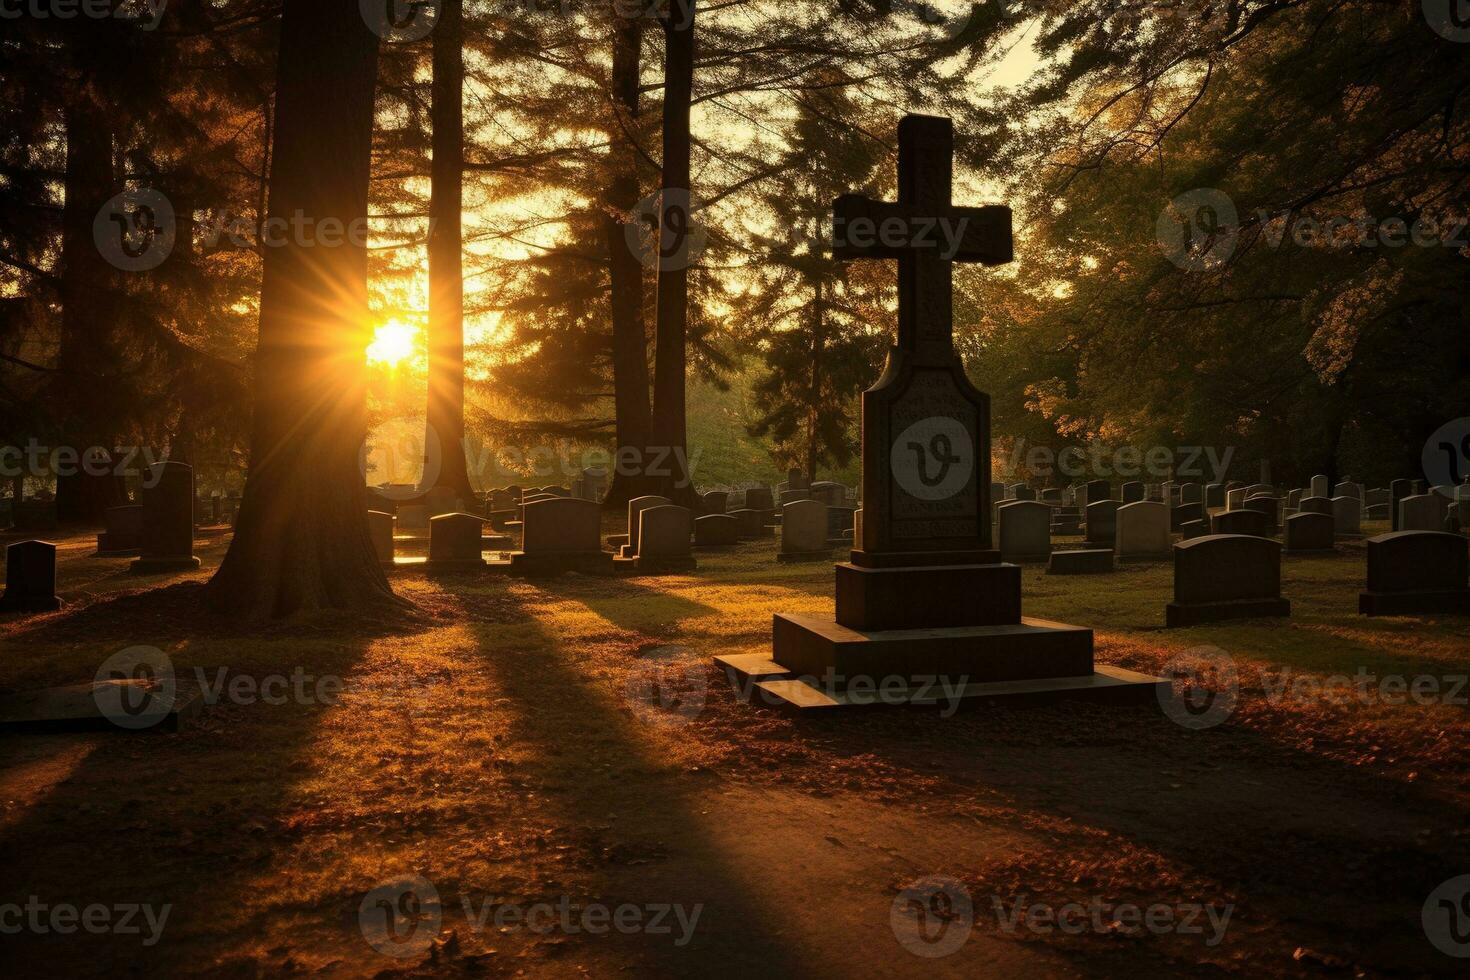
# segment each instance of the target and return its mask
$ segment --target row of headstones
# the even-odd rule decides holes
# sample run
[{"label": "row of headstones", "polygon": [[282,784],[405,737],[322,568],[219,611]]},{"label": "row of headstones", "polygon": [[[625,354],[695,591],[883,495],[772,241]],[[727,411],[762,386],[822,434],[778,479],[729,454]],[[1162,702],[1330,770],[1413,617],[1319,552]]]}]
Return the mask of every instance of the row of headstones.
[{"label": "row of headstones", "polygon": [[[1174,546],[1174,601],[1166,607],[1166,623],[1170,628],[1231,619],[1290,615],[1291,601],[1281,595],[1281,544],[1271,539],[1250,535],[1218,534],[1189,540]],[[1367,540],[1367,588],[1358,596],[1361,615],[1470,614],[1470,541],[1460,535],[1434,531],[1396,531]]]}]

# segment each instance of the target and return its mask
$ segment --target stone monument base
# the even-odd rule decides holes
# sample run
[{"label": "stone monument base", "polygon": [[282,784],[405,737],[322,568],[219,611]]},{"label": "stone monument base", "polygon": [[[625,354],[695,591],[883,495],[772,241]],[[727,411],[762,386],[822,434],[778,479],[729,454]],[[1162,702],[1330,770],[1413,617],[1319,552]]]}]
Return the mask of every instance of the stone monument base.
[{"label": "stone monument base", "polygon": [[1192,603],[1170,602],[1166,608],[1166,624],[1168,628],[1186,627],[1229,620],[1291,616],[1291,601],[1285,598],[1266,598]]},{"label": "stone monument base", "polygon": [[1359,594],[1359,614],[1369,616],[1385,616],[1445,613],[1449,614],[1470,615],[1470,590],[1458,589],[1387,593],[1366,591]]},{"label": "stone monument base", "polygon": [[156,574],[180,571],[187,571],[199,569],[202,563],[199,558],[191,556],[172,558],[140,558],[132,563],[129,567],[130,574]]}]

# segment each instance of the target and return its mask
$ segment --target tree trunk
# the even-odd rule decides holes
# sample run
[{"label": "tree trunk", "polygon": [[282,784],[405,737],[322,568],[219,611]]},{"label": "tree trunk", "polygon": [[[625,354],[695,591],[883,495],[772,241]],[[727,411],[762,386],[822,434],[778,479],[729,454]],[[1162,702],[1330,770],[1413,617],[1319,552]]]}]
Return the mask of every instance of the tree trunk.
[{"label": "tree trunk", "polygon": [[431,221],[428,245],[429,280],[428,395],[426,454],[432,455],[437,442],[438,459],[425,459],[424,485],[450,488],[469,505],[474,499],[466,467],[464,411],[462,219],[463,147],[463,0],[440,0],[438,18],[433,35]]},{"label": "tree trunk", "polygon": [[[85,69],[63,110],[67,137],[62,222],[62,253],[59,294],[63,308],[56,381],[51,404],[60,407],[60,443],[82,454],[92,447],[112,448],[116,432],[109,423],[119,410],[108,378],[116,371],[111,289],[115,272],[103,258],[93,237],[94,218],[115,192],[112,118],[96,100],[101,94],[94,73],[99,56],[96,33],[82,23],[72,45],[75,63]],[[127,502],[123,478],[112,473],[110,457],[104,474],[77,466],[56,474],[56,515],[60,523],[101,524],[107,508]]]},{"label": "tree trunk", "polygon": [[663,22],[666,38],[665,86],[663,116],[663,151],[660,213],[653,416],[653,442],[666,467],[657,477],[664,495],[684,506],[693,506],[695,491],[684,463],[687,451],[686,386],[688,287],[688,256],[686,236],[693,223],[690,208],[691,133],[690,124],[695,49],[694,28],[696,0],[672,0],[667,18]]},{"label": "tree trunk", "polygon": [[[235,538],[208,591],[212,606],[239,619],[277,618],[324,609],[368,610],[398,603],[387,583],[369,537],[359,452],[366,435],[365,366],[368,318],[366,250],[360,236],[348,234],[333,248],[323,234],[265,250],[251,455]],[[326,220],[366,224],[378,38],[368,29],[354,0],[286,0],[283,10],[270,187],[271,217],[303,216],[316,229]]]},{"label": "tree trunk", "polygon": [[647,340],[643,316],[642,265],[626,240],[625,225],[639,198],[635,143],[638,112],[642,37],[641,18],[621,18],[614,12],[612,71],[612,121],[608,128],[610,176],[604,199],[604,231],[609,260],[609,300],[612,324],[612,356],[616,442],[613,473],[603,505],[610,509],[622,509],[630,499],[648,492],[649,486],[641,471],[629,473],[616,463],[623,449],[635,449],[641,458],[647,452],[651,422]]},{"label": "tree trunk", "polygon": [[812,333],[808,404],[809,411],[808,432],[805,467],[808,485],[815,482],[819,451],[819,417],[821,393],[821,359],[824,347],[822,306],[824,299],[823,283],[819,278],[815,286],[815,298],[812,310]]}]

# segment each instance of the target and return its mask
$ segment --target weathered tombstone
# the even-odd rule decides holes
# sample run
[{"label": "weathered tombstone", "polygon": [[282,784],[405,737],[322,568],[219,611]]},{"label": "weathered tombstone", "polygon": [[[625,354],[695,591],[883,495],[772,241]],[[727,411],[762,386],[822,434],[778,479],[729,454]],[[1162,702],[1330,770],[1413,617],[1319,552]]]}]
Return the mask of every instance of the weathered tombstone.
[{"label": "weathered tombstone", "polygon": [[1139,481],[1131,481],[1123,484],[1120,490],[1122,497],[1122,503],[1127,504],[1143,501],[1146,495],[1145,485]]},{"label": "weathered tombstone", "polygon": [[712,515],[724,515],[728,509],[728,493],[724,491],[709,491],[704,494],[702,499],[705,513]]},{"label": "weathered tombstone", "polygon": [[1295,511],[1300,509],[1301,499],[1302,501],[1305,492],[1301,489],[1293,489],[1288,492],[1286,500],[1286,508]]},{"label": "weathered tombstone", "polygon": [[1223,484],[1214,483],[1206,485],[1205,492],[1205,504],[1207,508],[1215,509],[1224,507],[1226,503],[1226,490]]},{"label": "weathered tombstone", "polygon": [[1174,546],[1175,564],[1174,601],[1167,606],[1166,621],[1168,627],[1183,627],[1231,619],[1290,615],[1290,601],[1281,596],[1280,544],[1268,538],[1242,535],[1216,534],[1185,541]]},{"label": "weathered tombstone", "polygon": [[759,486],[750,488],[745,491],[745,507],[749,509],[769,512],[775,509],[772,492],[768,487]]},{"label": "weathered tombstone", "polygon": [[829,481],[822,481],[811,484],[811,499],[821,501],[830,507],[845,505],[847,498],[847,488],[840,483]]},{"label": "weathered tombstone", "polygon": [[1058,506],[1062,505],[1062,492],[1061,488],[1044,488],[1040,493],[1040,500],[1051,505]]},{"label": "weathered tombstone", "polygon": [[852,538],[849,533],[852,528],[856,508],[848,506],[827,506],[827,518],[828,538],[829,542],[851,542]]},{"label": "weathered tombstone", "polygon": [[795,502],[784,509],[778,562],[796,562],[831,559],[832,550],[828,543],[828,524],[827,505],[819,499]]},{"label": "weathered tombstone", "polygon": [[1089,504],[1086,509],[1085,530],[1086,541],[1094,546],[1110,548],[1114,545],[1116,530],[1116,515],[1121,505],[1117,500],[1103,499]]},{"label": "weathered tombstone", "polygon": [[998,510],[1000,554],[1003,561],[1033,561],[1046,559],[1051,553],[1050,531],[1051,527],[1051,509],[1045,504],[1034,501],[1017,501],[1003,504]]},{"label": "weathered tombstone", "polygon": [[1382,488],[1374,488],[1366,491],[1364,498],[1365,505],[1370,507],[1374,506],[1387,505],[1391,503],[1390,491]]},{"label": "weathered tombstone", "polygon": [[740,536],[740,521],[733,516],[721,513],[708,515],[697,518],[694,523],[694,544],[699,547],[728,547],[738,543]]},{"label": "weathered tombstone", "polygon": [[1000,482],[992,482],[990,485],[990,499],[993,503],[1006,498],[1006,488],[1004,484]]},{"label": "weathered tombstone", "polygon": [[1284,553],[1329,553],[1335,551],[1335,523],[1331,516],[1318,513],[1303,512],[1286,518],[1284,534]]},{"label": "weathered tombstone", "polygon": [[1210,519],[1211,534],[1249,535],[1263,537],[1272,537],[1275,528],[1269,525],[1269,519],[1267,515],[1255,509],[1242,509],[1213,514]]},{"label": "weathered tombstone", "polygon": [[1195,503],[1201,503],[1203,500],[1202,488],[1199,483],[1192,482],[1180,484],[1180,502],[1184,504]]},{"label": "weathered tombstone", "polygon": [[1337,534],[1347,536],[1358,536],[1361,532],[1362,501],[1356,496],[1345,495],[1332,498],[1330,502],[1332,506],[1335,529]]},{"label": "weathered tombstone", "polygon": [[630,499],[627,505],[627,525],[628,529],[627,542],[620,550],[619,556],[627,560],[636,557],[638,544],[640,537],[640,523],[644,511],[653,507],[671,504],[668,498],[656,495],[646,495]]},{"label": "weathered tombstone", "polygon": [[586,468],[581,472],[581,498],[596,502],[600,502],[607,486],[608,475],[606,470],[599,468]]},{"label": "weathered tombstone", "polygon": [[1027,489],[1026,483],[1016,483],[1006,487],[1004,499],[1012,500],[1023,499],[1017,496],[1020,491]]},{"label": "weathered tombstone", "polygon": [[1359,485],[1350,481],[1345,480],[1338,483],[1334,489],[1333,497],[1349,496],[1358,497],[1361,504],[1362,489]]},{"label": "weathered tombstone", "polygon": [[1227,510],[1235,510],[1241,508],[1246,498],[1246,490],[1243,486],[1227,490],[1226,499]]},{"label": "weathered tombstone", "polygon": [[1332,495],[1330,491],[1331,487],[1329,477],[1323,474],[1313,475],[1310,481],[1310,495],[1316,497],[1330,498]]},{"label": "weathered tombstone", "polygon": [[423,495],[422,502],[428,509],[430,517],[457,512],[459,505],[458,498],[453,488],[440,486],[431,488]]},{"label": "weathered tombstone", "polygon": [[139,505],[125,505],[106,509],[105,515],[106,530],[98,534],[96,555],[101,556],[130,556],[141,551],[143,537],[143,507]]},{"label": "weathered tombstone", "polygon": [[1406,497],[1399,501],[1399,516],[1396,526],[1399,531],[1442,531],[1448,501],[1437,494],[1430,493]]},{"label": "weathered tombstone", "polygon": [[1012,499],[1019,501],[1036,501],[1037,497],[1037,493],[1033,488],[1023,485],[1016,485],[1012,494]]},{"label": "weathered tombstone", "polygon": [[[837,619],[780,613],[774,619],[773,660],[752,664],[735,654],[718,658],[725,668],[785,703],[813,708],[855,703],[855,682],[883,683],[886,701],[906,698],[886,682],[893,677],[909,680],[908,698],[922,699],[918,678],[967,677],[966,695],[1077,692],[1128,698],[1157,698],[1160,681],[1135,674],[1095,669],[1089,630],[1021,618],[1020,567],[1001,562],[991,540],[989,398],[974,388],[953,348],[951,262],[1008,263],[1013,255],[1009,208],[961,208],[951,205],[953,138],[950,120],[909,115],[899,125],[899,199],[896,205],[844,194],[835,204],[834,237],[838,258],[895,258],[899,260],[898,336],[879,382],[862,394],[862,533],[849,562],[837,565]],[[944,249],[923,229],[956,226],[960,239]],[[1038,507],[1045,528],[1051,508],[1038,502],[1015,502],[999,510],[1002,523],[1010,509]],[[862,222],[901,232],[856,241]],[[801,678],[843,678],[823,688]]]},{"label": "weathered tombstone", "polygon": [[471,569],[485,567],[485,562],[482,556],[482,544],[483,520],[476,515],[460,513],[436,515],[430,519],[430,537],[429,556],[424,568],[431,571]]},{"label": "weathered tombstone", "polygon": [[393,567],[395,555],[394,534],[394,515],[386,512],[369,510],[367,514],[369,534],[380,564],[386,567]]},{"label": "weathered tombstone", "polygon": [[1369,616],[1448,613],[1470,616],[1470,543],[1463,536],[1445,533],[1406,530],[1378,536],[1367,540],[1367,590],[1360,594],[1359,613]]},{"label": "weathered tombstone", "polygon": [[210,496],[210,511],[212,524],[217,526],[222,522],[223,508],[223,500],[217,493]]},{"label": "weathered tombstone", "polygon": [[1162,503],[1142,501],[1119,506],[1115,515],[1116,533],[1114,550],[1119,560],[1138,559],[1167,559],[1171,556],[1170,509]]},{"label": "weathered tombstone", "polygon": [[1103,479],[1096,479],[1086,483],[1087,503],[1089,507],[1094,503],[1112,499],[1112,489],[1110,481]]},{"label": "weathered tombstone", "polygon": [[1056,575],[1106,574],[1114,571],[1114,555],[1111,549],[1089,549],[1085,550],[1053,551],[1047,570],[1047,574]]},{"label": "weathered tombstone", "polygon": [[812,499],[812,491],[808,489],[786,489],[779,492],[778,502],[782,510],[789,504],[801,501]]},{"label": "weathered tombstone", "polygon": [[1181,504],[1170,508],[1170,531],[1180,531],[1185,524],[1206,520],[1203,506],[1197,502],[1189,504]]},{"label": "weathered tombstone", "polygon": [[511,571],[517,574],[536,575],[551,575],[574,571],[592,574],[606,574],[612,571],[612,555],[602,550],[600,538],[601,524],[601,507],[595,500],[553,497],[526,505],[521,549],[510,554]]},{"label": "weathered tombstone", "polygon": [[6,586],[4,594],[0,596],[0,612],[30,612],[53,611],[61,608],[62,602],[56,595],[56,545],[35,539],[11,544],[6,548]]},{"label": "weathered tombstone", "polygon": [[787,489],[800,490],[809,489],[812,485],[811,479],[805,475],[801,469],[793,467],[788,469],[787,478]]},{"label": "weathered tombstone", "polygon": [[693,515],[689,509],[670,504],[663,504],[644,509],[641,514],[635,565],[639,572],[650,573],[691,570],[698,566],[692,553]]},{"label": "weathered tombstone", "polygon": [[1212,533],[1209,521],[1201,519],[1182,523],[1173,529],[1181,535],[1183,541],[1206,536]]},{"label": "weathered tombstone", "polygon": [[192,554],[194,529],[192,513],[194,496],[192,466],[174,461],[165,461],[149,467],[149,476],[144,482],[141,495],[143,509],[143,537],[140,557],[131,564],[130,571],[136,574],[148,574],[197,569],[201,561]]},{"label": "weathered tombstone", "polygon": [[1413,495],[1413,486],[1412,481],[1405,479],[1397,479],[1390,482],[1390,510],[1391,530],[1395,531],[1400,530],[1399,523],[1399,504],[1401,500]]}]

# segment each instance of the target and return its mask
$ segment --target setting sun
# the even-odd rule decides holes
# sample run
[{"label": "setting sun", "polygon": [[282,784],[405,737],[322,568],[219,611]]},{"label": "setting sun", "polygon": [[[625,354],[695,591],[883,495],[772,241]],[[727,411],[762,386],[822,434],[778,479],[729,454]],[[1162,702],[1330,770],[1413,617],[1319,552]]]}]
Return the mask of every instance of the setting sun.
[{"label": "setting sun", "polygon": [[412,357],[415,352],[415,343],[418,332],[417,328],[397,320],[393,320],[376,328],[373,340],[366,349],[368,362],[396,366],[401,365]]}]

